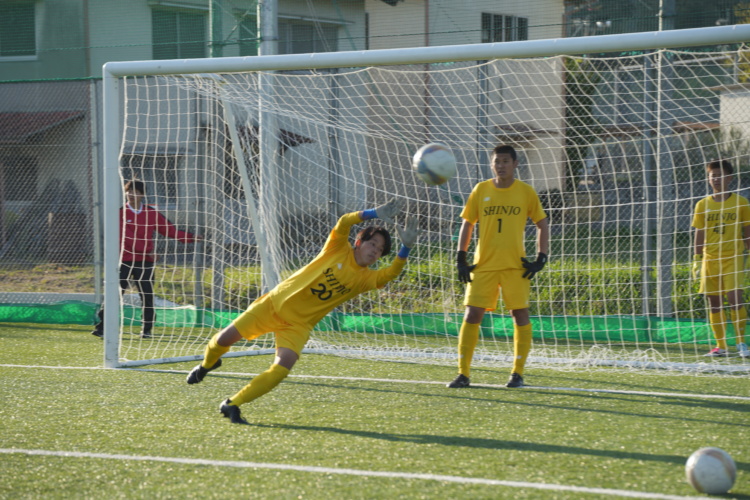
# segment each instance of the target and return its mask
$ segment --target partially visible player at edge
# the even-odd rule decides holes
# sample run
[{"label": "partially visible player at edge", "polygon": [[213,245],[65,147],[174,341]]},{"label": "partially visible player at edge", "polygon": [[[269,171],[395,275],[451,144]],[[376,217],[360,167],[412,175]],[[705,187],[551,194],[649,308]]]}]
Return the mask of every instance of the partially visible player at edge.
[{"label": "partially visible player at edge", "polygon": [[251,340],[270,332],[275,332],[276,357],[271,367],[251,380],[242,390],[220,404],[220,412],[233,423],[242,424],[248,423],[241,415],[239,406],[254,400],[275,388],[288,374],[297,361],[313,327],[336,306],[366,291],[383,287],[401,273],[410,250],[416,242],[419,233],[416,217],[407,217],[404,229],[396,226],[402,245],[397,256],[389,267],[378,270],[369,269],[379,258],[390,254],[391,236],[384,227],[369,226],[358,232],[353,249],[349,242],[349,233],[353,225],[376,217],[391,223],[400,210],[398,203],[392,200],[384,205],[372,209],[345,214],[337,222],[320,252],[311,262],[252,303],[247,310],[211,339],[206,347],[203,361],[188,374],[187,384],[200,383],[208,372],[221,366],[221,357],[235,343],[243,338]]},{"label": "partially visible player at edge", "polygon": [[[470,383],[470,370],[474,351],[479,339],[480,325],[485,313],[496,308],[500,292],[506,308],[510,310],[514,324],[514,361],[507,387],[522,387],[524,369],[532,342],[532,328],[529,316],[530,281],[536,273],[542,270],[547,260],[549,241],[548,220],[535,190],[528,184],[514,178],[518,162],[516,152],[510,145],[494,147],[491,165],[495,178],[478,183],[473,189],[461,214],[463,220],[458,239],[457,267],[459,280],[467,285],[464,303],[466,309],[459,336],[458,353],[458,376],[446,386],[452,388],[468,387]],[[538,255],[534,261],[525,258],[524,235],[528,217],[537,227],[536,244]],[[479,222],[479,235],[472,266],[467,263],[467,252],[476,222]]]},{"label": "partially visible player at edge", "polygon": [[726,334],[726,321],[723,305],[723,296],[726,295],[730,308],[730,317],[735,331],[737,352],[744,358],[750,357],[750,352],[744,340],[744,334],[747,321],[746,305],[743,298],[743,290],[746,270],[745,251],[750,250],[750,206],[747,199],[728,190],[733,178],[733,167],[728,160],[714,160],[707,165],[708,183],[714,193],[696,203],[692,226],[696,229],[694,243],[693,277],[700,280],[699,292],[706,295],[708,303],[709,323],[717,344],[706,356],[713,357],[726,357],[728,353]]}]

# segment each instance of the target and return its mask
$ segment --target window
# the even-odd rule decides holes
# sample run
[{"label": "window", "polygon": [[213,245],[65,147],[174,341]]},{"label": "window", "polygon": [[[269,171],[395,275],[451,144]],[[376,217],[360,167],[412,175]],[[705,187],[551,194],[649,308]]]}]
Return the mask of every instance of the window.
[{"label": "window", "polygon": [[279,54],[293,54],[313,52],[334,52],[338,50],[338,27],[334,25],[320,23],[316,23],[284,21],[279,21],[279,35],[280,39],[279,48]]},{"label": "window", "polygon": [[31,0],[21,2],[3,2],[2,13],[0,17],[0,57],[27,57],[36,55],[35,16],[35,4]]},{"label": "window", "polygon": [[[278,25],[279,33],[278,54],[294,54],[316,52],[334,52],[338,50],[338,25],[330,23],[314,22],[302,20],[280,18]],[[252,56],[258,54],[259,36],[257,29],[257,18],[253,16],[247,16],[240,21],[240,37],[239,44],[241,56]]]},{"label": "window", "polygon": [[201,58],[206,57],[207,40],[206,35],[206,15],[202,13],[197,13],[186,11],[178,11],[154,9],[152,15],[153,59]]},{"label": "window", "polygon": [[177,199],[177,174],[178,156],[151,156],[135,154],[131,155],[123,155],[121,160],[123,180],[140,179],[145,183],[147,204],[156,205],[162,208],[168,208],[175,204]]},{"label": "window", "polygon": [[239,23],[239,56],[254,56],[258,55],[258,46],[260,42],[257,27],[257,18],[254,16],[243,16]]},{"label": "window", "polygon": [[481,32],[482,38],[482,43],[528,40],[528,18],[498,14],[482,13],[482,28]]}]

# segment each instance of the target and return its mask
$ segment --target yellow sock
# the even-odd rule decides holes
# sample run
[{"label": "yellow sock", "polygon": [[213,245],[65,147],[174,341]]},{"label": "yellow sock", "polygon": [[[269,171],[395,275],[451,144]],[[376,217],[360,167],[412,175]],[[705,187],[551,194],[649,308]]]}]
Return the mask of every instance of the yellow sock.
[{"label": "yellow sock", "polygon": [[734,327],[736,338],[736,345],[744,342],[744,334],[747,322],[747,313],[746,308],[743,306],[736,310],[732,309],[730,312],[730,316]]},{"label": "yellow sock", "polygon": [[471,324],[464,321],[461,327],[459,334],[458,352],[459,356],[458,363],[459,373],[467,377],[470,377],[470,369],[475,348],[478,342],[480,326],[480,324]]},{"label": "yellow sock", "polygon": [[532,328],[531,324],[522,326],[514,325],[514,359],[512,372],[522,375],[528,355],[531,349],[532,339]]},{"label": "yellow sock", "polygon": [[709,320],[710,326],[713,332],[718,347],[725,350],[727,349],[726,336],[726,329],[725,320],[724,316],[723,311],[716,313],[709,313]]},{"label": "yellow sock", "polygon": [[204,368],[212,368],[222,355],[229,351],[230,346],[222,346],[217,343],[216,339],[221,334],[217,333],[209,342],[204,352],[204,358],[201,364]]},{"label": "yellow sock", "polygon": [[247,385],[231,398],[231,404],[238,406],[251,401],[269,392],[279,384],[289,374],[290,370],[278,364],[273,364],[268,370],[258,375]]}]

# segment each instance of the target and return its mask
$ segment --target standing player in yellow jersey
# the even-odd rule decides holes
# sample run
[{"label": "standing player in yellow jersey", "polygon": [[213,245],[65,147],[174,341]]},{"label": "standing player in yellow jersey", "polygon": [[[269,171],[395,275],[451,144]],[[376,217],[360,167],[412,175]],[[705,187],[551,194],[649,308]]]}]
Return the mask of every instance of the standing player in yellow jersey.
[{"label": "standing player in yellow jersey", "polygon": [[235,343],[243,338],[251,340],[270,332],[275,334],[276,356],[271,368],[257,376],[235,395],[221,403],[219,411],[233,423],[244,424],[249,423],[241,416],[240,406],[265,394],[275,387],[287,376],[299,357],[313,327],[336,306],[364,292],[384,286],[399,275],[418,236],[417,219],[408,216],[404,228],[396,227],[402,244],[397,256],[389,267],[378,270],[369,269],[379,258],[390,254],[391,236],[384,227],[370,226],[358,232],[353,249],[349,243],[349,233],[353,225],[375,217],[391,223],[400,210],[396,202],[392,200],[377,208],[343,215],[331,232],[322,250],[311,262],[252,303],[247,310],[211,339],[206,347],[203,361],[188,374],[187,384],[200,383],[208,372],[222,365],[221,357]]},{"label": "standing player in yellow jersey", "polygon": [[[548,220],[535,190],[529,185],[513,177],[518,164],[516,152],[512,146],[505,145],[494,148],[491,165],[495,178],[476,184],[461,214],[463,220],[458,241],[457,268],[460,282],[468,283],[464,303],[466,309],[459,335],[458,356],[459,375],[446,386],[453,388],[469,387],[470,383],[470,369],[474,351],[478,342],[480,325],[486,311],[495,310],[501,290],[504,304],[510,310],[514,323],[514,361],[507,387],[522,387],[524,367],[531,348],[532,330],[529,315],[530,280],[546,264],[549,244]],[[533,261],[525,258],[524,239],[525,228],[529,217],[537,227],[537,259]],[[467,252],[476,222],[479,222],[479,234],[473,264],[467,264]]]},{"label": "standing player in yellow jersey", "polygon": [[707,165],[708,182],[714,194],[699,201],[696,205],[692,225],[695,229],[693,273],[694,278],[700,279],[700,293],[706,294],[709,311],[709,323],[718,345],[705,356],[716,357],[726,357],[728,353],[726,337],[726,320],[724,316],[723,299],[725,294],[730,305],[730,317],[735,331],[737,351],[744,358],[750,357],[744,334],[747,321],[746,305],[743,298],[743,290],[746,270],[744,252],[750,249],[750,206],[747,199],[728,190],[733,178],[733,167],[728,160],[715,160]]}]

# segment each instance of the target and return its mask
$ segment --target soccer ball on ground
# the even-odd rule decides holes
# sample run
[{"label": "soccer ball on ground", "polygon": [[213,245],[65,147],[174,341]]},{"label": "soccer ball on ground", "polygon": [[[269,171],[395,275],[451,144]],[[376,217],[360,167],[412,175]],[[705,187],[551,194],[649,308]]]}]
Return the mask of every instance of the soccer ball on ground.
[{"label": "soccer ball on ground", "polygon": [[713,447],[706,447],[696,451],[688,458],[685,468],[688,482],[699,492],[710,494],[725,494],[731,489],[736,478],[736,466],[730,455],[721,449]]},{"label": "soccer ball on ground", "polygon": [[423,181],[429,185],[439,185],[445,183],[456,174],[456,160],[450,149],[445,145],[438,143],[431,143],[421,147],[415,154],[413,158],[413,167],[417,174]]}]

